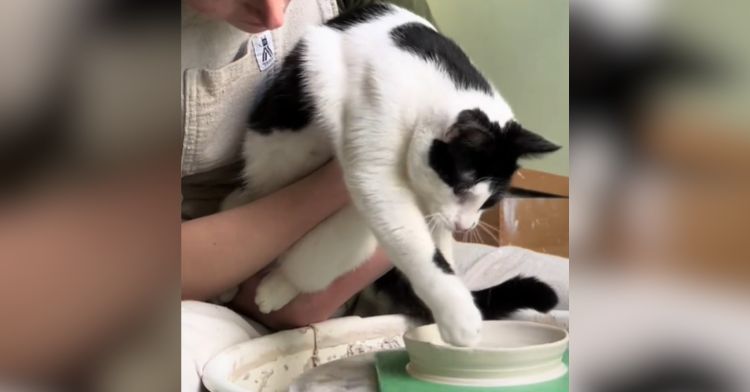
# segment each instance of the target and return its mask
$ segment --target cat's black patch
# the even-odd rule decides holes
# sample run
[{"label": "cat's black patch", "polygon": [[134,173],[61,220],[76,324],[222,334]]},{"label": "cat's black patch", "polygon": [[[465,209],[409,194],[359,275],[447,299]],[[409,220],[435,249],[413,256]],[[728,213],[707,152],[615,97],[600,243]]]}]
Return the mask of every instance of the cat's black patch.
[{"label": "cat's black patch", "polygon": [[413,53],[427,61],[435,63],[441,71],[446,72],[457,88],[465,90],[477,90],[492,95],[492,89],[489,83],[473,65],[466,55],[455,42],[437,32],[424,24],[414,22],[405,24],[395,28],[391,32],[391,36],[396,45],[402,49]]},{"label": "cat's black patch", "polygon": [[444,139],[434,140],[429,153],[429,164],[444,182],[453,189],[456,195],[460,196],[479,181],[490,181],[492,194],[482,208],[490,208],[500,199],[508,187],[512,176],[518,168],[518,159],[535,156],[555,151],[560,147],[525,129],[515,121],[510,121],[502,126],[495,122],[491,122],[484,112],[479,109],[461,111]]},{"label": "cat's black patch", "polygon": [[308,125],[312,118],[314,108],[312,96],[306,91],[303,78],[303,57],[307,49],[304,42],[299,42],[284,60],[283,64],[278,73],[274,76],[266,90],[262,93],[259,100],[251,112],[249,119],[249,127],[254,131],[264,134],[268,134],[275,130],[299,130]]},{"label": "cat's black patch", "polygon": [[[550,286],[532,277],[524,277],[518,276],[487,289],[472,292],[477,306],[485,319],[502,319],[514,311],[524,309],[534,309],[541,312],[547,312],[556,306],[559,298]],[[417,318],[426,322],[434,321],[429,309],[420,298],[416,296],[409,282],[400,271],[393,269],[376,281],[373,286],[378,295],[386,295],[394,307],[393,312],[404,314]]]},{"label": "cat's black patch", "polygon": [[368,22],[369,21],[394,11],[394,10],[390,5],[381,3],[374,3],[351,10],[335,17],[327,21],[325,25],[335,29],[343,31],[355,25]]},{"label": "cat's black patch", "polygon": [[402,273],[394,267],[390,271],[378,279],[373,284],[374,290],[380,295],[386,296],[394,307],[388,312],[403,314],[428,322],[434,321],[431,312],[424,302],[414,293],[410,283]]},{"label": "cat's black patch", "polygon": [[439,249],[436,249],[433,257],[433,261],[444,273],[449,274],[454,274],[454,272],[451,267],[449,263],[448,263]]},{"label": "cat's black patch", "polygon": [[533,277],[516,276],[496,286],[473,292],[475,302],[482,313],[484,319],[497,319],[506,317],[514,311],[521,309],[533,309],[542,312],[548,312],[558,304],[559,299],[554,290],[547,284]]}]

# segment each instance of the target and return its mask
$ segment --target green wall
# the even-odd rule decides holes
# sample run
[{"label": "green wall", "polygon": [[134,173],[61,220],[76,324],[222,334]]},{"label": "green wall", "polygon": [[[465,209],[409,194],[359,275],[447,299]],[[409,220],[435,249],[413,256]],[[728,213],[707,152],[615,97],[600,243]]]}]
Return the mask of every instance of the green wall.
[{"label": "green wall", "polygon": [[564,147],[557,152],[541,159],[522,162],[522,166],[568,176],[569,171],[568,158],[568,132],[569,128],[568,111],[568,60],[569,20],[567,0],[428,0],[434,18],[442,32],[453,39],[464,49],[475,64],[492,82],[509,103],[519,121],[527,128]]}]

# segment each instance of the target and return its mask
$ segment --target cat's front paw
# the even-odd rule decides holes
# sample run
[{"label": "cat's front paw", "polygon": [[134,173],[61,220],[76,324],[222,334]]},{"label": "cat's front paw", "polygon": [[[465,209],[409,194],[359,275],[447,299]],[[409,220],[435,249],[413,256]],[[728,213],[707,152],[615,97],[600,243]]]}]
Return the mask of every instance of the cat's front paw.
[{"label": "cat's front paw", "polygon": [[284,275],[277,271],[273,271],[261,281],[256,290],[255,302],[259,310],[263,313],[268,313],[280,309],[296,297],[299,293],[296,287],[291,284]]},{"label": "cat's front paw", "polygon": [[440,315],[436,315],[435,319],[440,333],[443,340],[448,343],[457,346],[467,347],[474,346],[479,343],[481,337],[482,315],[472,302],[470,306],[449,310]]}]

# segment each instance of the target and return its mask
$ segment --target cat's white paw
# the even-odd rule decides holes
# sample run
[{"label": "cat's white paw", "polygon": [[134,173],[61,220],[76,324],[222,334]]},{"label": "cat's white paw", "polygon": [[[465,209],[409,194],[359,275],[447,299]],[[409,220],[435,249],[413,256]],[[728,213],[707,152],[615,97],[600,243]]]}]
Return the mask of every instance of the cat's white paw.
[{"label": "cat's white paw", "polygon": [[255,302],[259,309],[263,313],[268,313],[280,309],[296,297],[299,293],[296,287],[291,284],[284,275],[277,271],[272,271],[260,283],[256,291]]},{"label": "cat's white paw", "polygon": [[457,346],[468,347],[477,345],[481,337],[482,315],[472,302],[471,306],[446,311],[435,317],[436,322],[442,338],[445,342]]}]

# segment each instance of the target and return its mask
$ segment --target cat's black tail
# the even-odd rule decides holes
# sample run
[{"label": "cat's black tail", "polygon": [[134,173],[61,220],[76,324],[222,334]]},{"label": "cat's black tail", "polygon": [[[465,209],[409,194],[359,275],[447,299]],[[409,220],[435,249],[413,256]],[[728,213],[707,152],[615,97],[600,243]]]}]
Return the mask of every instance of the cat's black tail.
[{"label": "cat's black tail", "polygon": [[533,309],[542,312],[547,312],[555,307],[559,300],[554,290],[547,284],[533,277],[523,277],[519,275],[500,284],[483,290],[473,292],[475,302],[482,313],[484,319],[497,319],[506,317],[514,311],[522,309]]},{"label": "cat's black tail", "polygon": [[[558,304],[559,298],[553,289],[547,284],[533,277],[523,277],[519,275],[490,288],[472,292],[476,304],[482,313],[484,319],[500,319],[506,317],[516,310],[527,309],[532,309],[542,312],[546,312],[552,309]],[[424,303],[415,295],[407,279],[397,269],[393,269],[375,282],[374,286],[376,291],[381,295],[385,295],[393,307],[392,312],[406,314],[427,321],[433,321],[431,313]]]}]

